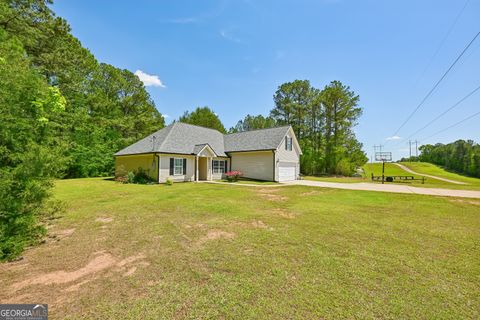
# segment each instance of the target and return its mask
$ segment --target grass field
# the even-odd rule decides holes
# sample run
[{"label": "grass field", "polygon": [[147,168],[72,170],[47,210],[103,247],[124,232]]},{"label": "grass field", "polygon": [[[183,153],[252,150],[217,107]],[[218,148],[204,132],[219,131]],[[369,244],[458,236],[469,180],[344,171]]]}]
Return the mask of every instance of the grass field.
[{"label": "grass field", "polygon": [[229,182],[228,180],[224,179],[219,181],[222,182],[226,182],[234,184],[245,184],[264,185],[278,185],[278,183],[277,182],[258,180],[248,179],[244,178],[240,178],[238,181],[234,182]]},{"label": "grass field", "polygon": [[469,177],[447,171],[440,167],[429,163],[421,162],[402,162],[401,164],[407,167],[416,172],[426,174],[432,175],[444,178],[462,182],[466,183],[474,187],[480,187],[480,179],[478,178]]},{"label": "grass field", "polygon": [[365,177],[352,177],[332,176],[306,176],[302,178],[306,180],[317,181],[331,182],[346,183],[352,183],[367,182],[371,182],[371,179],[369,179]]},{"label": "grass field", "polygon": [[[428,187],[454,189],[475,190],[480,190],[480,179],[462,177],[462,176],[453,174],[449,177],[442,173],[447,173],[447,172],[439,168],[436,170],[434,165],[420,166],[416,167],[412,165],[410,168],[410,164],[402,163],[416,172],[426,174],[437,175],[433,172],[440,172],[439,178],[440,177],[466,182],[465,179],[469,181],[468,185],[461,185],[448,182],[427,177],[424,184],[420,181],[394,182],[400,184],[406,184],[418,187]],[[385,175],[402,175],[413,176],[421,180],[422,176],[409,173],[410,172],[405,171],[393,163],[385,163]],[[382,163],[368,163],[364,166],[365,176],[366,178],[370,177],[372,172],[377,176],[381,176],[382,172]],[[432,172],[432,174],[426,171],[422,171],[420,167],[429,168]],[[464,180],[460,180],[459,176],[464,179]]]},{"label": "grass field", "polygon": [[247,187],[241,188],[221,184],[125,185],[101,179],[79,179],[57,181],[55,197],[67,204],[66,212],[50,226],[48,242],[26,251],[23,260],[0,265],[0,302],[48,303],[51,318],[122,319],[421,319],[479,319],[480,310],[480,201],[474,200],[289,186],[278,188]]}]

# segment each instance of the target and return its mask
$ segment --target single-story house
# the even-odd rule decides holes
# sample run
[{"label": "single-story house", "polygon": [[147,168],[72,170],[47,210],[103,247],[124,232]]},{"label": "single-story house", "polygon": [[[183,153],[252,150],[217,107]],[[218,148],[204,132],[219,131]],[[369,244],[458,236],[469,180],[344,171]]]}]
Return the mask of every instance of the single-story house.
[{"label": "single-story house", "polygon": [[140,167],[152,178],[160,183],[164,182],[169,178],[174,181],[218,180],[223,178],[226,172],[237,170],[242,172],[244,177],[254,179],[280,182],[298,179],[300,171],[300,164],[299,157],[302,152],[291,126],[287,126],[229,134],[225,134],[213,129],[183,123],[176,122],[123,149],[115,154],[116,175],[124,174],[129,171],[137,171]]}]

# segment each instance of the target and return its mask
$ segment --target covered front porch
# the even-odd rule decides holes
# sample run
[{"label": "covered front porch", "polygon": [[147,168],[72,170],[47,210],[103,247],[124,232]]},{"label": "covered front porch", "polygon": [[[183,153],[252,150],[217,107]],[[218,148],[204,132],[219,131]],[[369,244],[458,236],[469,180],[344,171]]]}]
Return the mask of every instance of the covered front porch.
[{"label": "covered front porch", "polygon": [[195,156],[195,181],[213,181],[213,175],[212,160],[217,156],[211,147],[207,144],[196,145],[194,150]]}]

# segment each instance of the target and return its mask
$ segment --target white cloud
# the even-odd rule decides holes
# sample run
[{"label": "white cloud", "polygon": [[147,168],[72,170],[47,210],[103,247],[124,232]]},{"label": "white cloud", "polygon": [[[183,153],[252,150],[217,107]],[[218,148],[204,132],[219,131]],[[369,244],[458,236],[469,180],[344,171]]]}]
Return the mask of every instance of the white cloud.
[{"label": "white cloud", "polygon": [[196,23],[200,20],[197,18],[189,17],[191,18],[181,18],[171,19],[166,22],[177,24],[189,24]]},{"label": "white cloud", "polygon": [[390,137],[387,137],[385,140],[389,141],[394,140],[399,140],[403,139],[402,137],[395,135]]},{"label": "white cloud", "polygon": [[162,114],[162,117],[165,119],[171,117],[167,114]]},{"label": "white cloud", "polygon": [[219,31],[220,36],[225,39],[234,42],[239,43],[243,42],[238,38],[234,37],[230,32],[224,29],[223,29]]},{"label": "white cloud", "polygon": [[149,86],[160,87],[165,88],[166,87],[162,82],[157,75],[150,75],[140,70],[136,70],[134,74],[138,76],[140,80],[144,83],[145,86]]}]

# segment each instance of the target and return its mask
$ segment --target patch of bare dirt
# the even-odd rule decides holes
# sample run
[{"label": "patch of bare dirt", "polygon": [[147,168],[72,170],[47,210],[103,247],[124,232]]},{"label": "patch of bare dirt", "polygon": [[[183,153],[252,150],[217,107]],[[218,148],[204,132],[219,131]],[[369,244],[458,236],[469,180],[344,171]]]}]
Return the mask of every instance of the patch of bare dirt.
[{"label": "patch of bare dirt", "polygon": [[197,245],[201,245],[209,241],[219,240],[222,239],[226,240],[230,240],[235,238],[235,234],[230,232],[227,232],[222,230],[218,230],[214,229],[216,230],[211,230],[203,237],[198,240]]},{"label": "patch of bare dirt", "polygon": [[141,260],[146,258],[146,256],[142,253],[137,255],[128,257],[120,261],[116,264],[116,266],[121,267],[126,266],[124,265],[130,264],[136,261]]},{"label": "patch of bare dirt", "polygon": [[105,223],[109,223],[113,221],[113,218],[109,217],[100,217],[95,220],[97,222]]},{"label": "patch of bare dirt", "polygon": [[302,196],[305,196],[316,195],[320,193],[319,191],[311,191],[307,192],[301,193]]},{"label": "patch of bare dirt", "polygon": [[252,222],[251,225],[255,228],[267,229],[268,227],[265,223],[259,220],[256,220]]},{"label": "patch of bare dirt", "polygon": [[58,237],[63,237],[63,238],[71,236],[75,231],[75,228],[70,228],[72,229],[67,229],[59,231],[57,234]]},{"label": "patch of bare dirt", "polygon": [[133,275],[137,269],[137,267],[135,266],[133,266],[124,273],[123,276],[126,277]]},{"label": "patch of bare dirt", "polygon": [[277,193],[278,190],[273,188],[261,188],[257,189],[258,192],[262,194],[272,194]]},{"label": "patch of bare dirt", "polygon": [[272,213],[276,215],[280,216],[287,219],[292,219],[296,218],[296,215],[293,213],[285,209],[277,208],[273,209],[272,208],[271,213]]},{"label": "patch of bare dirt", "polygon": [[267,189],[268,188],[264,188],[262,189],[258,189],[258,193],[265,198],[270,201],[281,201],[288,200],[288,197],[284,196],[278,194],[278,189],[271,188]]},{"label": "patch of bare dirt", "polygon": [[82,281],[78,283],[73,285],[66,288],[65,291],[70,292],[78,291],[82,285],[83,285],[91,281],[89,280],[85,280],[83,281]]},{"label": "patch of bare dirt", "polygon": [[237,222],[232,224],[232,225],[236,225],[245,228],[254,228],[263,229],[274,230],[272,229],[274,228],[270,227],[262,221],[260,220],[253,220],[255,221],[247,222]]},{"label": "patch of bare dirt", "polygon": [[272,201],[281,201],[288,200],[288,197],[274,194],[265,194],[263,195],[267,200]]},{"label": "patch of bare dirt", "polygon": [[71,229],[60,230],[58,231],[54,231],[48,234],[48,239],[46,239],[46,242],[56,241],[60,241],[61,240],[69,237],[75,232],[75,228],[71,228]]},{"label": "patch of bare dirt", "polygon": [[480,202],[479,200],[463,199],[449,199],[450,202],[457,203],[463,203],[475,205],[479,205],[480,207]]},{"label": "patch of bare dirt", "polygon": [[[109,253],[101,251],[95,253],[94,256],[85,266],[73,271],[66,271],[62,270],[33,276],[25,280],[13,284],[11,288],[15,291],[34,285],[40,285],[65,284],[74,282],[81,279],[85,280],[70,286],[65,289],[67,291],[76,291],[84,284],[96,278],[104,271],[111,269],[117,272],[123,272],[124,275],[131,275],[136,271],[138,266],[147,266],[149,262],[143,261],[147,257],[143,254],[140,254],[121,259],[115,257]],[[85,279],[83,278],[89,277],[89,279]],[[136,265],[132,266],[133,262]]]}]

